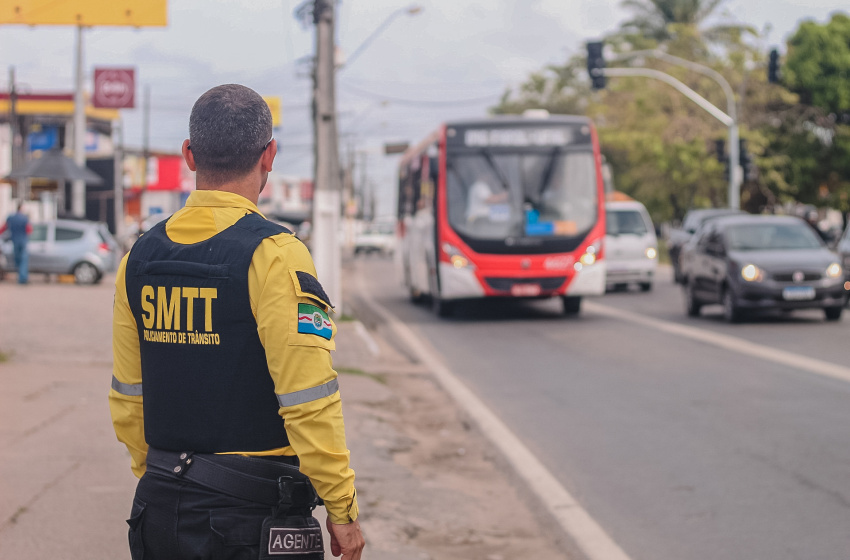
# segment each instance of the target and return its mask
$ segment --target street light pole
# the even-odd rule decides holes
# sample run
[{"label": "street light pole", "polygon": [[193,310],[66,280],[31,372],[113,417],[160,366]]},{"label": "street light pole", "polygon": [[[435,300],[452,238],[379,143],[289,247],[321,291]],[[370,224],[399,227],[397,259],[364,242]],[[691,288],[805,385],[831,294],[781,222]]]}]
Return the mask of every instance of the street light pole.
[{"label": "street light pole", "polygon": [[650,56],[680,66],[688,68],[711,78],[720,86],[726,96],[727,106],[727,113],[732,121],[728,124],[729,160],[730,171],[729,176],[728,201],[729,207],[738,210],[740,206],[740,188],[742,181],[742,174],[740,167],[739,134],[737,111],[737,106],[732,88],[723,75],[711,68],[695,62],[672,55],[658,49],[634,51],[617,56],[612,60],[623,60],[643,56]]},{"label": "street light pole", "polygon": [[738,129],[737,124],[733,118],[722,111],[680,81],[667,74],[653,69],[641,68],[606,68],[594,70],[594,72],[600,72],[607,77],[619,77],[634,76],[645,77],[660,80],[670,85],[708,112],[722,123],[728,127],[730,142],[730,179],[729,208],[740,209],[740,171],[735,167],[731,167],[731,162],[737,163],[739,158],[738,143]]},{"label": "street light pole", "polygon": [[422,7],[414,4],[406,7],[400,8],[391,13],[369,36],[359,45],[345,61],[344,65],[340,70],[351,65],[356,58],[369,46],[374,39],[378,36],[399,16],[404,14],[413,15],[417,14],[422,11]]}]

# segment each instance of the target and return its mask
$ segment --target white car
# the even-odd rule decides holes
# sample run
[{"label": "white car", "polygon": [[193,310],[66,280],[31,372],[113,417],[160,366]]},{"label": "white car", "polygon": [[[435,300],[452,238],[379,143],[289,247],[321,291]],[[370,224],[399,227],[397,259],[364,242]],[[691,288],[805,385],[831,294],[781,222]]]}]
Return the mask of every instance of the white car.
[{"label": "white car", "polygon": [[354,247],[355,254],[362,253],[378,253],[384,255],[390,255],[394,252],[395,244],[395,224],[391,222],[382,222],[368,225],[363,231],[355,236]]},{"label": "white car", "polygon": [[636,201],[606,202],[606,223],[605,254],[607,262],[606,284],[607,288],[622,289],[633,283],[638,284],[643,292],[651,290],[656,271],[658,259],[658,249],[654,226],[644,205]]}]

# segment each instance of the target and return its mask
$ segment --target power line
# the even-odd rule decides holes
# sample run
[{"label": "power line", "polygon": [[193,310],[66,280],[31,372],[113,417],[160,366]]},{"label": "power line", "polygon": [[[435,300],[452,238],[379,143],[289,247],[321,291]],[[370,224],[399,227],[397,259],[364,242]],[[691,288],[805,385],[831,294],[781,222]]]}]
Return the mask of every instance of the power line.
[{"label": "power line", "polygon": [[384,94],[368,91],[346,84],[343,89],[344,92],[350,92],[358,96],[374,99],[387,100],[401,105],[416,106],[431,106],[435,107],[479,104],[485,102],[501,97],[502,93],[495,93],[485,96],[473,98],[446,100],[421,100],[388,96]]}]

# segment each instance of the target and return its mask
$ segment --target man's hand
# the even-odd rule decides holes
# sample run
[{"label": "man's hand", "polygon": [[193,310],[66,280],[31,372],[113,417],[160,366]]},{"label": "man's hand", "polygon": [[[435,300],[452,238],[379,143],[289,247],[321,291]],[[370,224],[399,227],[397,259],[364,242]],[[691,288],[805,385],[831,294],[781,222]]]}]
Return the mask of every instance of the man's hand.
[{"label": "man's hand", "polygon": [[365,540],[361,532],[360,526],[357,520],[347,524],[336,524],[327,519],[327,527],[331,540],[331,552],[334,557],[342,555],[342,560],[360,560],[362,551],[365,545]]}]

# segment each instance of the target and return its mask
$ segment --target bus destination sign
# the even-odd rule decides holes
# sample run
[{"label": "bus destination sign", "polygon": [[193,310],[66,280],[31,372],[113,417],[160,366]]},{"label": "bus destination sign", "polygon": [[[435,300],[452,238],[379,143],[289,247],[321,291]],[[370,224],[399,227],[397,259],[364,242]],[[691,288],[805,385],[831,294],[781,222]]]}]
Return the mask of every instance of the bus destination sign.
[{"label": "bus destination sign", "polygon": [[590,143],[589,130],[585,127],[555,126],[521,127],[507,127],[502,126],[485,128],[475,127],[452,127],[448,129],[449,144],[457,147],[470,148],[534,148],[561,147],[579,143]]}]

